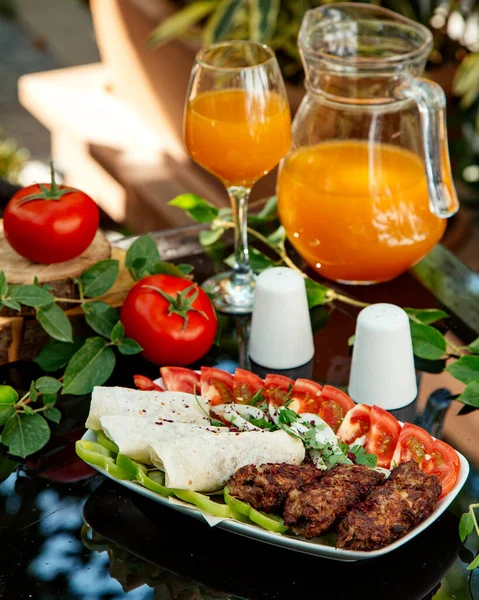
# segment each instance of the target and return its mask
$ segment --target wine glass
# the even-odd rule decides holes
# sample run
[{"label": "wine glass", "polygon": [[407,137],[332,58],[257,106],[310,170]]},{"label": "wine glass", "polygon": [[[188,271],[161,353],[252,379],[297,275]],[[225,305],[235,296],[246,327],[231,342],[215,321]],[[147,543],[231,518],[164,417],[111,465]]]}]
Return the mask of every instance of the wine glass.
[{"label": "wine glass", "polygon": [[246,314],[252,311],[255,281],[249,260],[247,237],[247,202],[253,184],[276,166],[289,150],[291,143],[291,117],[284,84],[274,52],[267,45],[246,41],[228,41],[211,45],[198,53],[191,75],[186,107],[184,133],[186,146],[191,157],[199,164],[223,182],[230,198],[235,226],[234,269],[209,279],[202,286],[212,295],[216,307],[221,311],[236,314]]}]

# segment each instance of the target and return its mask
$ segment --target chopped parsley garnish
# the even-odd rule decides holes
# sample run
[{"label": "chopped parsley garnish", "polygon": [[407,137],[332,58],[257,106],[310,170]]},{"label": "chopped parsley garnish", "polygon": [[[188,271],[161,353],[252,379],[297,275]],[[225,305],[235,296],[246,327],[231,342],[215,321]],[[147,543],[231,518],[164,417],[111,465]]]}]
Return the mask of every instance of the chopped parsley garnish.
[{"label": "chopped parsley garnish", "polygon": [[288,425],[294,424],[298,420],[299,416],[294,410],[282,407],[279,412],[278,419],[279,424]]},{"label": "chopped parsley garnish", "polygon": [[250,402],[250,405],[256,406],[257,404],[261,402],[261,403],[265,402],[265,400],[263,395],[264,387],[256,392]]},{"label": "chopped parsley garnish", "polygon": [[368,466],[368,467],[372,468],[376,467],[377,463],[377,456],[374,454],[368,454],[363,446],[355,445],[350,450],[355,456],[355,460],[356,464]]},{"label": "chopped parsley garnish", "polygon": [[248,420],[248,422],[255,426],[265,430],[277,430],[278,428],[275,424],[266,419],[265,417],[258,419],[251,417]]}]

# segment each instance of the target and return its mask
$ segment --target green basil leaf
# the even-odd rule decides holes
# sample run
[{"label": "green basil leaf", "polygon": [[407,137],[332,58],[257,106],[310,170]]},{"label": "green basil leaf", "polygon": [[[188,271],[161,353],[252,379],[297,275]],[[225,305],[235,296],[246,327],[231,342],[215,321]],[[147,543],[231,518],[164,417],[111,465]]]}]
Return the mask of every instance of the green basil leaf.
[{"label": "green basil leaf", "polygon": [[56,392],[51,394],[43,394],[42,398],[44,406],[49,405],[53,406],[56,402],[57,400],[57,396]]},{"label": "green basil leaf", "polygon": [[471,343],[468,347],[469,351],[475,354],[479,354],[479,337]]},{"label": "green basil leaf", "polygon": [[184,278],[184,274],[176,264],[169,262],[161,261],[155,265],[154,270],[154,274],[165,274],[174,276]]},{"label": "green basil leaf", "polygon": [[479,554],[478,554],[473,561],[467,568],[467,570],[473,570],[479,566]]},{"label": "green basil leaf", "polygon": [[8,291],[8,285],[6,279],[6,277],[3,271],[0,271],[0,298],[2,298],[7,295]]},{"label": "green basil leaf", "polygon": [[15,287],[10,295],[10,298],[24,305],[37,308],[40,307],[46,307],[54,303],[54,297],[49,292],[42,288],[34,285],[24,285]]},{"label": "green basil leaf", "polygon": [[67,342],[73,342],[72,328],[71,324],[64,312],[55,304],[52,304],[44,308],[37,308],[36,315],[38,320],[46,332],[52,337],[60,341]]},{"label": "green basil leaf", "polygon": [[35,385],[35,381],[31,381],[29,391],[29,395],[30,399],[32,402],[36,402],[38,398],[38,393]]},{"label": "green basil leaf", "polygon": [[[252,269],[255,273],[259,273],[269,268],[273,267],[276,263],[271,259],[253,247],[249,247],[249,252],[250,264]],[[224,261],[228,266],[233,267],[235,263],[235,257],[233,253],[224,260]]]},{"label": "green basil leaf", "polygon": [[420,321],[425,324],[431,324],[443,319],[450,317],[446,312],[438,309],[424,309],[404,308],[405,312],[409,315]]},{"label": "green basil leaf", "polygon": [[120,343],[124,338],[125,336],[125,330],[123,324],[119,321],[118,321],[113,328],[111,332],[111,340],[116,344]]},{"label": "green basil leaf", "polygon": [[50,407],[49,405],[49,408],[43,412],[44,417],[53,422],[58,423],[60,422],[62,416],[60,410],[52,406]]},{"label": "green basil leaf", "polygon": [[74,355],[69,362],[65,371],[63,393],[68,394],[80,395],[90,393],[95,386],[103,384],[110,376],[113,371],[115,364],[115,355],[112,349],[107,346],[107,341],[101,337],[87,338],[85,343]]},{"label": "green basil leaf", "polygon": [[355,336],[353,333],[348,339],[348,346],[354,346],[355,340]]},{"label": "green basil leaf", "polygon": [[30,415],[35,414],[35,412],[29,405],[25,405],[24,404],[23,409],[25,413],[25,414]]},{"label": "green basil leaf", "polygon": [[330,291],[327,287],[309,278],[305,278],[305,282],[308,305],[310,309],[316,306],[323,305],[328,302],[328,295]]},{"label": "green basil leaf", "polygon": [[218,228],[210,229],[208,230],[200,231],[199,236],[199,241],[202,246],[210,246],[219,240],[224,233],[224,228],[220,227]]},{"label": "green basil leaf", "polygon": [[150,234],[139,237],[134,241],[127,251],[125,259],[125,265],[134,279],[138,280],[147,275],[151,274],[154,267],[157,263],[161,261],[160,255],[157,247]]},{"label": "green basil leaf", "polygon": [[35,385],[37,391],[46,394],[53,394],[58,392],[62,387],[62,383],[56,379],[52,377],[47,376],[43,376],[36,380]]},{"label": "green basil leaf", "polygon": [[70,359],[83,344],[84,340],[80,337],[74,337],[73,342],[65,342],[55,341],[51,342],[45,346],[34,360],[45,372],[55,372],[67,365]]},{"label": "green basil leaf", "polygon": [[80,280],[82,285],[83,293],[86,297],[95,297],[104,295],[112,287],[116,280],[119,272],[119,260],[107,259],[108,260],[103,260],[95,264],[80,275]]},{"label": "green basil leaf", "polygon": [[189,264],[181,263],[176,265],[178,269],[182,272],[183,276],[187,276],[187,275],[191,274],[194,269],[194,266]]},{"label": "green basil leaf", "polygon": [[286,232],[283,226],[281,225],[280,227],[267,237],[268,241],[273,244],[279,246],[283,246],[286,238]]},{"label": "green basil leaf", "polygon": [[96,333],[109,338],[113,328],[119,320],[119,315],[116,309],[104,302],[100,301],[95,301],[81,305],[85,314],[85,319],[88,324]]},{"label": "green basil leaf", "polygon": [[6,385],[0,385],[0,408],[3,408],[5,406],[13,405],[17,402],[18,398],[18,394],[15,389],[10,386]]},{"label": "green basil leaf", "polygon": [[436,360],[441,358],[444,354],[446,350],[446,342],[444,336],[436,329],[428,325],[410,322],[410,326],[412,339],[413,349],[415,355],[425,359]]},{"label": "green basil leaf", "polygon": [[140,353],[143,349],[136,341],[130,338],[126,338],[118,344],[118,349],[122,355],[132,355]]},{"label": "green basil leaf", "polygon": [[15,410],[13,406],[14,405],[1,405],[0,403],[0,427],[4,425],[9,419],[9,418],[15,414]]},{"label": "green basil leaf", "polygon": [[462,393],[457,399],[458,401],[473,407],[479,408],[479,378],[477,380],[470,382]]},{"label": "green basil leaf", "polygon": [[208,223],[213,221],[218,215],[219,211],[217,207],[198,195],[190,193],[186,193],[178,196],[169,202],[168,204],[182,209],[195,221],[201,223]]},{"label": "green basil leaf", "polygon": [[38,451],[46,445],[50,437],[50,430],[48,425],[44,418],[38,413],[28,414],[17,413],[6,422],[2,435],[2,441],[9,449],[9,453],[23,458]]},{"label": "green basil leaf", "polygon": [[453,377],[466,384],[479,379],[479,356],[467,355],[469,356],[463,356],[447,366],[445,370],[453,376]]},{"label": "green basil leaf", "polygon": [[473,516],[470,511],[462,515],[460,520],[459,527],[459,535],[462,542],[464,542],[467,537],[474,529],[474,520]]},{"label": "green basil leaf", "polygon": [[20,311],[21,309],[21,305],[17,301],[10,298],[3,298],[3,304],[7,307],[13,310]]}]

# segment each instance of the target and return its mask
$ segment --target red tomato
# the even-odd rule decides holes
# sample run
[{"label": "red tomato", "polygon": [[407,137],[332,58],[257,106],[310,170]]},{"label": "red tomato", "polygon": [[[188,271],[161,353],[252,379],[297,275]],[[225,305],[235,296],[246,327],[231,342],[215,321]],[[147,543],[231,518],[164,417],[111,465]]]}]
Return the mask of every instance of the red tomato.
[{"label": "red tomato", "polygon": [[33,262],[48,264],[66,261],[78,256],[86,250],[93,240],[99,225],[99,210],[95,202],[86,194],[78,189],[56,185],[52,173],[52,183],[43,185],[35,184],[19,190],[8,203],[3,216],[5,237],[10,245],[17,253]]},{"label": "red tomato", "polygon": [[391,463],[395,465],[412,460],[420,464],[427,456],[431,454],[433,447],[433,440],[429,433],[422,428],[410,423],[405,423],[401,431]]},{"label": "red tomato", "polygon": [[133,377],[135,385],[139,390],[148,391],[165,391],[161,387],[148,377],[140,375],[134,375]]},{"label": "red tomato", "polygon": [[266,401],[278,406],[283,405],[294,386],[294,381],[282,375],[272,374],[268,374],[264,380],[265,388],[264,396]]},{"label": "red tomato", "polygon": [[428,475],[436,475],[440,480],[442,487],[442,492],[440,498],[442,498],[452,490],[456,484],[459,472],[460,464],[459,458],[455,450],[443,441],[437,439],[433,441],[432,450],[427,458],[421,461],[419,465],[422,471]]},{"label": "red tomato", "polygon": [[201,395],[209,398],[212,404],[215,405],[226,403],[230,403],[234,401],[234,396],[233,392],[234,380],[233,375],[225,371],[216,368],[208,367],[202,367],[200,379],[201,385]]},{"label": "red tomato", "polygon": [[161,367],[160,371],[166,390],[193,394],[196,390],[200,391],[200,375],[193,370],[181,367]]},{"label": "red tomato", "polygon": [[249,371],[243,369],[237,368],[235,372],[233,385],[234,397],[234,401],[243,404],[250,404],[255,394],[264,388],[264,382],[259,376]]},{"label": "red tomato", "polygon": [[350,445],[358,439],[366,435],[370,429],[371,417],[371,407],[363,404],[357,405],[348,412],[345,417],[337,432],[337,435],[343,443]]},{"label": "red tomato", "polygon": [[300,378],[295,381],[291,396],[292,402],[289,407],[299,413],[317,413],[321,400],[322,386],[317,383],[307,379]]},{"label": "red tomato", "polygon": [[377,466],[389,469],[401,431],[401,426],[395,417],[380,407],[373,406],[371,413],[371,426],[366,441],[366,452],[372,454],[376,454],[378,459]]},{"label": "red tomato", "polygon": [[212,304],[208,296],[201,288],[187,280],[179,277],[161,274],[147,277],[137,282],[127,295],[121,310],[121,319],[127,336],[137,341],[143,347],[143,356],[155,364],[162,365],[166,364],[187,365],[201,358],[211,347],[215,338],[217,327],[217,318]]},{"label": "red tomato", "polygon": [[334,432],[337,432],[347,412],[355,406],[353,401],[346,393],[339,389],[329,385],[323,386],[321,401],[317,412],[326,423],[332,428]]}]

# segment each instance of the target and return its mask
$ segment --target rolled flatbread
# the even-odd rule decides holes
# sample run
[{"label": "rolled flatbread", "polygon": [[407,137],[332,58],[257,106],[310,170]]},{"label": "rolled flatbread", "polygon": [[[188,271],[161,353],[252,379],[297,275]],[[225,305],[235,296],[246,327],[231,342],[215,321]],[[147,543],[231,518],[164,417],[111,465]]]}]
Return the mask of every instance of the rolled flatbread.
[{"label": "rolled flatbread", "polygon": [[163,392],[145,391],[119,387],[104,387],[98,386],[93,389],[89,415],[85,424],[88,429],[101,430],[100,416],[117,415],[146,417],[152,420],[171,420],[177,422],[189,423],[201,425],[209,425],[209,400],[200,396],[196,397],[191,394],[167,391]]},{"label": "rolled flatbread", "polygon": [[151,464],[149,446],[158,443],[187,439],[193,434],[198,442],[202,437],[206,442],[209,438],[209,433],[228,433],[229,429],[225,427],[204,426],[186,423],[172,422],[161,420],[153,420],[144,417],[115,415],[100,417],[101,427],[105,434],[118,445],[120,453],[145,464]]},{"label": "rolled flatbread", "polygon": [[203,432],[200,437],[192,433],[187,438],[152,444],[149,449],[151,462],[157,467],[165,472],[165,482],[168,487],[203,492],[211,492],[223,488],[230,478],[240,467],[250,464],[278,463],[299,464],[305,459],[305,449],[301,440],[283,431],[268,432],[260,431],[256,432],[226,433]]}]

